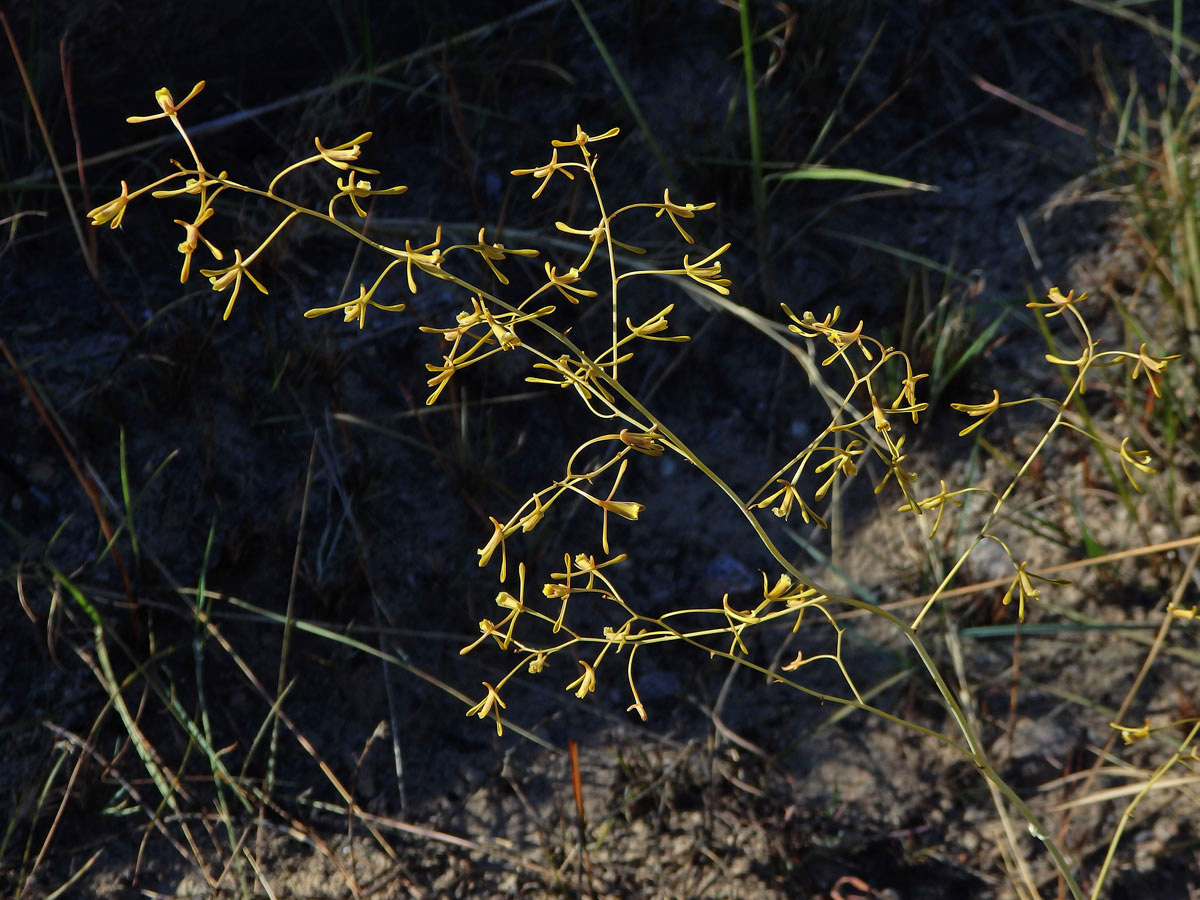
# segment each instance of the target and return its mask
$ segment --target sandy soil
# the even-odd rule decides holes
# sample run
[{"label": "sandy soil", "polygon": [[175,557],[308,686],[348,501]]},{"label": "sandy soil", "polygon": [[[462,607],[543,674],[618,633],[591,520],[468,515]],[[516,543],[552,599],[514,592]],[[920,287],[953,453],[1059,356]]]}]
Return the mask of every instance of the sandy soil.
[{"label": "sandy soil", "polygon": [[[224,897],[985,898],[1014,896],[1001,826],[983,779],[960,753],[895,723],[828,705],[687,647],[640,655],[637,681],[650,721],[634,718],[621,665],[582,703],[562,689],[577,673],[565,659],[506,690],[508,729],[464,717],[464,702],[512,663],[499,653],[458,654],[494,609],[495,581],[475,565],[490,524],[560,473],[572,447],[598,433],[570,392],[530,388],[513,361],[463,374],[441,410],[422,407],[437,340],[415,326],[448,324],[462,299],[432,285],[400,316],[377,315],[362,332],[300,313],[332,302],[374,265],[316,230],[290,233],[261,265],[271,296],[243,295],[229,323],[203,281],[177,282],[178,207],[135,203],[121,232],[97,232],[101,281],[90,280],[49,177],[42,173],[9,194],[21,208],[45,209],[0,256],[0,332],[31,388],[5,369],[0,390],[7,430],[0,459],[0,551],[9,619],[0,633],[0,880],[16,896],[46,897],[83,869],[64,897]],[[587,209],[578,191],[534,203],[508,170],[545,162],[550,138],[620,124],[625,134],[605,151],[601,177],[620,201],[658,199],[662,190],[719,206],[694,228],[700,247],[735,244],[725,260],[736,303],[777,321],[779,301],[823,314],[837,304],[890,342],[902,335],[906,297],[928,290],[936,315],[906,350],[932,364],[931,332],[960,351],[998,315],[1007,318],[976,360],[937,386],[942,407],[908,437],[920,481],[1002,486],[1042,420],[1017,413],[988,433],[991,450],[953,436],[961,423],[944,403],[1061,390],[1022,304],[1055,283],[1097,293],[1096,329],[1115,345],[1125,337],[1105,294],[1127,296],[1141,264],[1115,204],[1053,201],[1087,193],[1102,148],[980,88],[980,78],[1096,134],[1112,126],[1099,102],[1097,59],[1155,85],[1165,70],[1155,44],[1134,26],[1063,2],[993,6],[948,3],[755,5],[778,44],[761,47],[764,158],[804,161],[843,92],[818,154],[823,161],[938,185],[936,194],[874,189],[834,182],[775,182],[761,231],[749,189],[737,12],[718,3],[585,4],[655,136],[643,135],[572,5],[545,3],[522,13],[487,2],[398,10],[308,2],[255,5],[253,26],[238,31],[199,6],[98,2],[11,12],[62,159],[71,158],[72,134],[56,58],[58,38],[69,35],[83,155],[120,154],[87,167],[91,203],[162,174],[180,144],[128,149],[167,128],[124,125],[164,82],[180,95],[199,77],[210,86],[190,108],[207,164],[257,184],[313,146],[374,128],[366,162],[411,190],[378,208],[377,235],[426,242],[435,222],[502,225],[516,238]],[[1012,634],[1000,587],[963,595],[947,605],[929,645],[969,702],[987,750],[1013,788],[1062,832],[1065,848],[1094,877],[1123,803],[1070,805],[1140,667],[1191,550],[1071,570],[1072,585],[1046,589],[1029,624],[1078,626]],[[786,352],[719,307],[655,282],[645,304],[677,303],[672,325],[695,339],[645,353],[631,385],[738,490],[749,492],[821,425],[825,407]],[[647,507],[642,522],[613,524],[614,544],[631,554],[620,584],[646,613],[754,596],[770,563],[740,514],[691,468],[665,457],[639,459],[624,486]],[[1084,440],[1062,439],[1011,504],[1005,533],[1040,569],[1198,533],[1193,461],[1178,461],[1180,479],[1124,506]],[[792,559],[830,587],[891,604],[922,594],[981,517],[969,508],[931,554],[893,512],[900,499],[854,486],[840,500],[832,534],[767,522]],[[1107,897],[1199,897],[1194,784],[1148,797],[1120,846]],[[875,619],[847,616],[844,660],[878,709],[939,732],[954,729],[905,640]],[[1177,627],[1126,720],[1195,716],[1196,630]],[[72,587],[102,616],[110,662],[138,731],[179,783],[164,804],[103,685],[95,627]],[[596,527],[586,506],[551,522],[522,545],[531,571],[549,572]],[[132,586],[126,591],[88,500],[28,393],[43,397],[69,450],[102,489]],[[4,92],[6,182],[46,167],[19,90]],[[762,665],[828,651],[829,631],[760,628],[747,647]],[[1163,745],[1115,746],[1096,788],[1119,788],[1164,758]],[[214,228],[224,246],[246,246],[275,224],[271,213],[248,203]],[[180,721],[199,722],[254,801],[241,808]],[[1095,385],[1093,414],[1115,435],[1139,427],[1120,393]],[[1036,839],[1016,838],[1044,897],[1060,890]],[[985,549],[971,558],[960,584],[1005,577],[1007,561]],[[834,667],[812,666],[805,685],[845,693]],[[202,578],[218,635],[198,626],[194,598]],[[278,683],[289,685],[277,738],[268,719]],[[583,824],[572,788],[569,744],[578,746]],[[221,124],[219,118],[304,93],[304,99]],[[330,81],[392,60],[374,82]],[[327,183],[300,174],[294,190],[319,198]],[[136,549],[121,495],[122,439]],[[277,624],[289,606],[308,631]],[[597,324],[581,309],[578,334]]]}]

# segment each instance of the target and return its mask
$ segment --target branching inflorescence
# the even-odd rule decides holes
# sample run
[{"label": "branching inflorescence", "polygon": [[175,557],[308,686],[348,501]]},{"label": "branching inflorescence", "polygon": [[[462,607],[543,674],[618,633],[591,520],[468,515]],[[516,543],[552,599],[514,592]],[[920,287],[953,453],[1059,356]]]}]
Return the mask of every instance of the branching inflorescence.
[{"label": "branching inflorescence", "polygon": [[[648,717],[635,683],[634,660],[642,646],[683,641],[828,701],[868,710],[951,744],[968,757],[1035,828],[1035,816],[993,770],[972,723],[919,636],[927,615],[981,541],[996,541],[1012,564],[1012,580],[1002,602],[1016,601],[1020,621],[1041,597],[1035,583],[1064,583],[1032,572],[1027,560],[1017,559],[997,531],[1001,511],[1030,467],[1060,429],[1071,429],[1117,457],[1124,475],[1140,491],[1133,474],[1154,472],[1148,452],[1102,439],[1070,413],[1095,367],[1131,364],[1130,378],[1146,377],[1155,395],[1170,358],[1123,350],[1101,351],[1078,307],[1088,296],[1051,290],[1046,300],[1027,304],[1037,315],[1069,317],[1080,340],[1077,356],[1046,354],[1046,360],[1072,373],[1063,396],[1003,399],[997,390],[984,402],[950,404],[970,419],[959,435],[974,433],[1002,408],[1031,403],[1047,408],[1051,421],[1006,488],[997,492],[974,486],[922,493],[901,433],[928,409],[917,396],[925,374],[914,370],[909,356],[867,334],[862,321],[849,330],[840,323],[840,307],[821,318],[782,306],[791,333],[828,349],[819,365],[841,370],[847,382],[828,424],[746,498],[736,492],[627,388],[621,374],[644,342],[683,342],[690,338],[670,331],[671,303],[638,322],[623,314],[623,297],[638,279],[650,276],[692,283],[724,297],[730,293],[720,258],[730,245],[702,254],[685,253],[678,264],[635,266],[646,250],[616,236],[626,219],[645,213],[667,220],[687,246],[695,242],[684,224],[715,204],[678,203],[665,190],[661,201],[631,203],[609,211],[598,175],[597,143],[617,137],[618,129],[553,141],[549,163],[512,172],[536,180],[533,198],[541,197],[553,181],[581,179],[590,187],[596,212],[593,222],[555,222],[556,231],[581,241],[580,258],[566,267],[543,262],[537,287],[522,297],[504,298],[471,282],[456,265],[473,255],[503,289],[509,286],[506,263],[539,256],[537,249],[512,249],[479,231],[474,242],[442,246],[442,229],[424,246],[390,247],[338,217],[339,209],[367,218],[361,201],[404,193],[405,186],[377,189],[362,177],[378,175],[358,162],[369,132],[329,148],[316,138],[316,153],[283,169],[263,190],[252,188],[205,168],[178,114],[204,87],[201,82],[178,104],[165,87],[155,94],[162,112],[128,121],[170,120],[186,144],[192,162],[134,192],[123,182],[120,197],[90,212],[93,225],[121,225],[128,203],[147,192],[156,198],[196,198],[195,215],[174,221],[183,228],[181,281],[187,282],[199,251],[226,266],[199,270],[216,292],[230,292],[223,316],[229,318],[245,279],[264,294],[268,288],[250,271],[273,240],[301,217],[321,221],[382,254],[388,260],[369,288],[363,283],[353,299],[305,312],[309,318],[338,312],[362,329],[369,306],[386,313],[401,311],[406,303],[377,301],[388,278],[402,274],[409,294],[419,293],[419,275],[461,287],[467,300],[450,324],[420,328],[443,342],[440,361],[427,364],[430,405],[438,400],[458,373],[495,355],[523,351],[531,356],[528,382],[571,389],[604,430],[577,447],[556,479],[535,492],[506,518],[490,517],[491,532],[478,552],[478,565],[498,567],[497,617],[478,622],[480,636],[461,650],[462,654],[489,644],[517,659],[466,714],[493,718],[502,732],[503,688],[521,672],[540,674],[557,653],[574,656],[578,669],[566,688],[581,699],[594,691],[608,658],[623,654],[633,713]],[[763,575],[760,599],[743,609],[726,595],[712,604],[647,616],[624,596],[616,576],[628,555],[614,551],[610,520],[640,521],[647,508],[623,493],[623,478],[634,460],[675,453],[717,484],[778,564],[779,575]],[[924,538],[936,537],[950,509],[961,509],[969,495],[981,494],[992,503],[983,523],[910,624],[867,602],[827,590],[800,571],[773,545],[764,512],[825,527],[819,508],[839,484],[859,475],[873,457],[877,493],[896,492],[896,513],[925,518]],[[930,731],[869,706],[843,657],[839,611],[850,608],[883,618],[911,643],[959,730],[959,738]],[[597,541],[590,547],[567,547],[558,570],[547,573],[535,591],[525,561],[509,566],[510,541],[537,528],[563,500],[580,498],[599,511]],[[283,211],[274,229],[252,251],[225,253],[202,234],[227,191],[258,197]],[[829,628],[829,650],[774,668],[755,662],[745,640],[748,630],[782,621],[800,628]],[[562,303],[607,303],[611,310],[609,334],[601,347],[583,347],[554,323]],[[311,164],[337,169],[335,190],[323,210],[300,205],[279,193],[286,175]],[[841,696],[815,691],[796,679],[798,670],[817,661],[834,665],[846,687]],[[596,632],[578,623],[596,621],[597,611],[608,621]],[[1065,862],[1047,842],[1075,891]],[[587,617],[572,612],[586,598]],[[1128,741],[1143,729],[1121,729]]]}]

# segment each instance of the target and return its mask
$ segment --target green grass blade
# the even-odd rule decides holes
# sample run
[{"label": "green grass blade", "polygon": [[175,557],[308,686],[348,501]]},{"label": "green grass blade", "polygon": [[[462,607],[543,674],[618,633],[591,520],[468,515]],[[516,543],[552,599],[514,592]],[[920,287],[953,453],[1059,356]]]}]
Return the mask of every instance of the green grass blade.
[{"label": "green grass blade", "polygon": [[[956,361],[940,373],[940,388],[944,389],[963,367],[977,357],[997,333],[1009,315],[1007,308],[1002,313],[981,332],[961,353]],[[941,344],[939,344],[939,356],[941,352]]]},{"label": "green grass blade", "polygon": [[119,433],[119,463],[122,497],[133,556],[136,563],[140,563],[140,548],[134,521],[132,495],[128,473],[126,436],[123,426]]},{"label": "green grass blade", "polygon": [[963,637],[971,637],[980,639],[1003,638],[1011,637],[1019,632],[1023,637],[1044,636],[1053,636],[1063,634],[1075,634],[1087,632],[1120,632],[1153,631],[1161,627],[1156,623],[1092,624],[1073,622],[1058,622],[1056,623],[1019,623],[969,627],[963,629],[958,633]]},{"label": "green grass blade", "polygon": [[932,192],[940,191],[940,187],[895,176],[886,175],[855,168],[837,168],[812,165],[781,173],[775,173],[765,176],[765,180],[791,181],[802,180],[831,181],[849,181],[869,183],[898,188]]},{"label": "green grass blade", "polygon": [[[823,123],[804,160],[807,163],[824,158],[818,155],[822,146],[834,124],[843,112],[847,98],[863,71],[887,25],[886,19],[878,27],[866,49],[862,52],[853,72],[843,88],[837,100],[833,105]],[[831,150],[829,156],[836,151],[846,138],[842,138]]]},{"label": "green grass blade", "polygon": [[673,168],[642,112],[630,87],[584,8],[580,0],[571,1],[584,27],[606,66],[633,117],[650,146],[662,170],[673,188],[677,187],[677,179]]},{"label": "green grass blade", "polygon": [[853,234],[831,229],[819,229],[819,233],[865,247],[883,252],[896,258],[919,265],[940,273],[962,284],[972,284],[971,278],[956,271],[953,267],[945,265],[925,256],[908,251],[898,247]]},{"label": "green grass blade", "polygon": [[754,38],[750,19],[749,0],[739,0],[739,16],[745,85],[747,104],[747,122],[751,153],[753,199],[757,221],[761,224],[765,214],[766,200],[762,161],[761,130],[757,99],[756,78],[753,56],[753,48]]}]

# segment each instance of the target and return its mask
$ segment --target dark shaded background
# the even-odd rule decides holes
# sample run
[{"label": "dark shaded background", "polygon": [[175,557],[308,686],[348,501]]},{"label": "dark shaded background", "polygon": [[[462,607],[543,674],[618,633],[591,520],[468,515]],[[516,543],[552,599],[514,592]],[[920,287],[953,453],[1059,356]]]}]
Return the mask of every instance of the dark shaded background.
[{"label": "dark shaded background", "polygon": [[[932,195],[808,181],[774,186],[764,216],[754,216],[737,10],[715,2],[584,4],[654,134],[643,134],[572,4],[303,2],[218,5],[131,2],[27,3],[7,12],[61,162],[86,157],[86,194],[68,171],[72,203],[80,211],[161,175],[183,148],[162,123],[127,125],[124,116],[154,112],[153,90],[167,84],[179,99],[201,78],[208,89],[184,111],[208,167],[255,185],[309,151],[315,134],[331,145],[370,128],[363,162],[410,191],[374,208],[389,241],[425,243],[439,221],[519,233],[586,218],[586,194],[558,183],[536,204],[509,169],[544,163],[551,139],[621,125],[621,139],[601,147],[605,188],[622,201],[672,197],[719,204],[693,228],[700,247],[735,244],[726,261],[736,301],[775,318],[778,301],[822,314],[836,305],[898,335],[908,294],[925,277],[963,308],[951,318],[966,341],[995,316],[1064,276],[1070,255],[1096,243],[1102,216],[1068,210],[1047,226],[1032,213],[1095,160],[1093,145],[979,89],[976,75],[1060,116],[1103,128],[1094,93],[1097,58],[1120,70],[1153,57],[1149,41],[1135,29],[1061,1],[753,4],[759,32],[776,29],[780,44],[757,47],[764,158],[869,169],[940,186]],[[175,218],[190,215],[187,204],[133,203],[121,231],[95,230],[100,280],[89,277],[11,59],[0,95],[0,216],[41,209],[11,229],[0,260],[0,336],[54,411],[73,452],[113,492],[120,488],[122,434],[141,548],[121,541],[147,621],[135,622],[80,485],[9,367],[0,372],[0,520],[9,623],[3,630],[0,785],[10,815],[22,785],[44,779],[52,722],[85,734],[104,698],[71,647],[86,647],[91,624],[50,589],[56,569],[80,583],[132,647],[150,630],[162,646],[186,648],[195,628],[172,590],[205,575],[209,588],[281,613],[288,595],[310,453],[314,454],[308,522],[296,575],[296,615],[353,632],[471,694],[500,671],[497,658],[457,656],[497,589],[474,565],[492,513],[500,517],[556,474],[573,446],[595,432],[568,395],[528,389],[508,362],[456,379],[448,410],[423,413],[425,362],[438,359],[438,344],[415,325],[446,325],[462,299],[427,281],[404,315],[376,315],[363,333],[300,313],[333,302],[376,270],[343,241],[310,229],[290,231],[255,270],[272,294],[243,293],[228,324],[203,278],[178,284]],[[370,781],[377,808],[432,822],[521,742],[462,716],[463,706],[425,681],[325,640],[296,636],[290,714],[333,764]],[[676,327],[696,340],[646,357],[641,386],[738,489],[751,487],[788,456],[822,410],[780,351],[717,312],[653,287],[646,312],[676,301]],[[630,474],[629,487],[656,517],[619,534],[641,553],[627,583],[651,610],[754,586],[765,563],[744,523],[722,513],[713,490],[683,471],[657,463]],[[567,700],[565,661],[550,685],[514,683],[509,713],[557,747],[617,728],[628,700],[617,676],[586,707]],[[654,735],[703,738],[724,677],[684,651],[647,662],[645,694]],[[246,747],[265,712],[227,659],[211,653],[208,692],[224,742]],[[279,630],[225,606],[226,633],[270,683],[281,647]],[[81,797],[48,870],[61,874],[92,840],[105,789]],[[210,232],[221,247],[252,247],[274,224],[274,212],[245,203]],[[794,708],[731,703],[729,724],[770,746]],[[394,721],[404,753],[404,809],[388,753],[351,765],[383,719]],[[547,569],[591,517],[582,509],[527,548]],[[288,745],[280,790],[291,797],[323,781],[309,758]],[[867,245],[885,243],[953,269],[949,280]],[[304,171],[293,188],[317,204],[328,186],[325,172]],[[1026,215],[1044,268],[1034,272],[1014,221]],[[1021,380],[1020,359],[999,348],[988,364]],[[189,655],[161,662],[185,692]],[[114,848],[103,865],[120,880],[131,858]],[[149,861],[148,875],[168,884],[178,863]],[[136,848],[137,826],[106,837]],[[632,235],[657,250],[663,231]],[[1016,316],[1001,334],[1025,334]],[[59,47],[71,66],[65,90]],[[31,620],[13,598],[19,583]],[[146,725],[169,744],[169,727]],[[955,387],[972,390],[969,368]]]}]

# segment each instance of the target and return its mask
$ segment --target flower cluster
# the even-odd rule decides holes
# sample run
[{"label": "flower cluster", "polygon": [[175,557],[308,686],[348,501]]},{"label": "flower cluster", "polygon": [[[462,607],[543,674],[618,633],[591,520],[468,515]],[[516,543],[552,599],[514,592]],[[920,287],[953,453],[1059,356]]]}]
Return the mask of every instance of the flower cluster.
[{"label": "flower cluster", "polygon": [[[950,404],[968,419],[958,435],[979,437],[1000,410],[1026,403],[1040,404],[1054,417],[1006,490],[952,489],[941,479],[935,492],[918,491],[904,433],[929,407],[918,395],[927,374],[915,370],[910,356],[869,334],[862,319],[848,328],[839,305],[821,317],[782,306],[788,332],[817,349],[805,357],[810,373],[824,368],[842,387],[829,389],[831,421],[745,498],[733,490],[631,392],[622,373],[650,345],[690,340],[672,329],[674,302],[634,308],[626,288],[649,275],[736,310],[723,260],[731,244],[697,251],[698,215],[715,204],[677,201],[664,189],[662,199],[610,208],[600,187],[597,145],[620,137],[617,127],[592,135],[577,125],[573,138],[552,141],[548,163],[511,172],[535,180],[533,199],[543,196],[551,182],[591,189],[577,221],[556,221],[555,255],[542,260],[537,249],[509,247],[482,227],[457,233],[437,226],[430,241],[408,236],[400,247],[378,242],[365,229],[374,203],[406,194],[407,186],[374,187],[379,171],[360,162],[370,131],[331,146],[314,136],[314,152],[280,170],[261,190],[205,168],[179,114],[205,87],[201,81],[178,103],[166,87],[156,92],[157,114],[129,117],[131,122],[169,121],[185,142],[190,161],[138,190],[122,181],[120,195],[88,213],[94,226],[121,227],[129,204],[140,196],[195,202],[195,213],[173,220],[182,228],[180,282],[190,280],[198,253],[215,264],[198,270],[215,292],[228,294],[223,316],[229,318],[245,283],[267,294],[260,276],[266,248],[298,220],[318,220],[383,257],[379,274],[360,282],[356,296],[305,311],[308,319],[341,312],[344,322],[364,329],[369,309],[396,313],[407,308],[390,284],[413,297],[432,282],[461,290],[464,302],[451,321],[419,327],[440,342],[437,362],[426,363],[429,405],[457,390],[455,376],[500,353],[529,359],[528,384],[571,389],[604,431],[573,450],[558,478],[534,492],[507,517],[487,516],[486,538],[476,552],[480,568],[498,563],[497,613],[478,621],[479,635],[459,652],[487,646],[517,658],[502,678],[482,682],[484,694],[466,715],[492,719],[503,732],[504,689],[518,673],[542,674],[557,653],[574,658],[565,689],[581,700],[595,693],[610,658],[623,656],[632,703],[627,710],[647,719],[633,669],[640,647],[684,641],[826,701],[871,710],[845,664],[840,608],[878,616],[895,626],[917,649],[973,749],[970,724],[917,636],[922,622],[977,545],[995,540],[1013,567],[1001,602],[1022,621],[1041,601],[1040,589],[1067,583],[1036,572],[997,535],[1000,512],[1051,437],[1063,428],[1082,434],[1116,458],[1127,481],[1155,471],[1149,451],[1133,446],[1132,438],[1102,439],[1069,414],[1096,366],[1130,366],[1130,381],[1145,384],[1153,398],[1161,397],[1172,355],[1100,349],[1079,309],[1089,295],[1051,289],[1044,300],[1027,304],[1037,315],[1069,323],[1079,349],[1044,354],[1069,377],[1065,396],[1004,399],[995,388],[987,400]],[[772,583],[764,572],[761,592],[728,593],[654,616],[638,611],[622,590],[619,575],[629,556],[618,549],[625,531],[648,511],[638,499],[637,463],[669,454],[688,462],[730,498],[783,572]],[[861,598],[837,596],[810,581],[773,543],[768,528],[785,528],[793,512],[806,524],[827,528],[828,509],[855,478],[871,477],[875,494],[894,489],[903,500],[893,510],[919,518],[928,551],[948,518],[966,514],[969,501],[983,497],[994,504],[973,538],[909,626]],[[528,536],[550,517],[577,513],[581,508],[596,528],[591,551],[575,548],[540,579],[530,574],[521,552]],[[212,223],[231,192],[270,203],[280,216],[268,235],[248,250],[222,248],[210,238]],[[749,631],[778,621],[799,632],[808,612],[804,647],[789,662],[755,663]],[[290,199],[282,189],[289,174],[314,166],[332,179],[328,201],[319,210]],[[688,252],[658,255],[626,239],[630,220],[669,225]],[[793,679],[819,661],[837,668],[840,694],[818,692]],[[603,338],[562,321],[575,311],[583,318],[599,304],[605,305]],[[1148,722],[1140,728],[1113,724],[1129,744],[1152,733]],[[524,264],[528,289],[514,294],[512,269]],[[1172,605],[1168,615],[1185,622],[1197,618],[1197,609]],[[510,554],[516,561],[517,585],[509,581]],[[983,758],[972,749],[963,751],[982,767]]]}]

